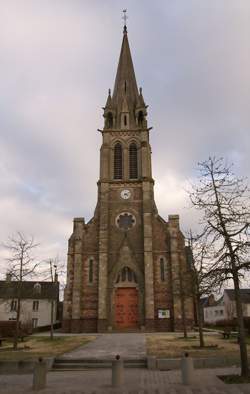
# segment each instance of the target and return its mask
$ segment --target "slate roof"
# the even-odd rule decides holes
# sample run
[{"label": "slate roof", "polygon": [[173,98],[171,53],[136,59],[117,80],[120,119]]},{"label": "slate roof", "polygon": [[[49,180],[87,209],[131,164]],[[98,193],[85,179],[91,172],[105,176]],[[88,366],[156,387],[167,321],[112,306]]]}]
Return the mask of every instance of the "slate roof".
[{"label": "slate roof", "polygon": [[[58,282],[32,281],[23,281],[22,284],[22,295],[21,295],[23,299],[52,299],[57,300],[59,297],[59,284]],[[18,281],[0,281],[0,298],[5,299],[12,299],[17,297]],[[34,287],[38,282],[41,287],[40,293],[36,291]]]},{"label": "slate roof", "polygon": [[[241,299],[242,302],[245,303],[250,304],[250,289],[246,289],[248,288],[244,289],[240,289]],[[235,300],[234,289],[226,289],[225,288],[224,293],[225,291],[231,301],[233,301]]]}]

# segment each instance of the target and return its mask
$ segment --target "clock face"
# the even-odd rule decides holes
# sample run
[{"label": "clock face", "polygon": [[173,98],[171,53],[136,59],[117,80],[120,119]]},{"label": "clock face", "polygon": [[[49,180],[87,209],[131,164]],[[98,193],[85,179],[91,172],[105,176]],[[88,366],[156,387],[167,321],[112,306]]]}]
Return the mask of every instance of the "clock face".
[{"label": "clock face", "polygon": [[125,189],[121,191],[121,197],[124,199],[129,199],[131,195],[131,192],[129,190]]}]

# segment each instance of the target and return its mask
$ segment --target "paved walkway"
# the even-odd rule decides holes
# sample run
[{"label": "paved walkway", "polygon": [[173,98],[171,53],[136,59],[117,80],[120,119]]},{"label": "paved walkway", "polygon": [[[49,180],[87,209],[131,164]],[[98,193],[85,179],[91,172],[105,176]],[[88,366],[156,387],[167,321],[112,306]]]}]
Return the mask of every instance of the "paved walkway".
[{"label": "paved walkway", "polygon": [[[98,370],[71,372],[49,372],[47,382],[47,388],[39,392],[42,394],[109,394],[115,393],[134,394],[250,394],[250,385],[246,384],[238,385],[226,385],[215,376],[218,375],[240,372],[235,368],[229,368],[225,369],[208,369],[197,370],[195,383],[191,386],[183,386],[181,383],[180,371],[151,371],[144,369],[129,369],[125,370],[125,382],[122,389],[116,389],[111,387],[111,370],[104,369]],[[31,393],[32,375],[0,375],[0,394],[24,394]]]},{"label": "paved walkway", "polygon": [[135,334],[127,333],[119,333],[115,334],[106,334],[100,335],[93,341],[70,352],[64,354],[64,358],[80,358],[113,359],[118,354],[124,358],[134,359],[145,358],[146,356],[145,335],[141,333],[133,333]]}]

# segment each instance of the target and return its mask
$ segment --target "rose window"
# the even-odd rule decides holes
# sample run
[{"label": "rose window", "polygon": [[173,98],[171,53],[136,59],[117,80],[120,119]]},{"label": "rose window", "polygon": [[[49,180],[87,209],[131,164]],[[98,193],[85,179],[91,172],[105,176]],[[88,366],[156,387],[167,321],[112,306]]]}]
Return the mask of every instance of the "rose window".
[{"label": "rose window", "polygon": [[126,231],[130,229],[135,226],[136,222],[136,220],[134,216],[130,213],[129,212],[125,212],[121,214],[116,218],[116,223],[117,227],[121,229],[122,230]]}]

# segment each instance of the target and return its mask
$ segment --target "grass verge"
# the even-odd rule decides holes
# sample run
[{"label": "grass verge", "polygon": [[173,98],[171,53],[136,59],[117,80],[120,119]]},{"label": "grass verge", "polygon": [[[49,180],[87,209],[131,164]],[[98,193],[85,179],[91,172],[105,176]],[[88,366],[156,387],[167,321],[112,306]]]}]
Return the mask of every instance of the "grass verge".
[{"label": "grass verge", "polygon": [[96,338],[95,336],[64,336],[56,337],[52,340],[48,337],[33,336],[25,338],[24,342],[19,342],[19,348],[16,352],[12,348],[12,342],[5,342],[3,348],[0,348],[0,361],[7,360],[23,360],[34,359],[40,357],[54,357],[58,356],[75,349],[76,348],[85,345]]},{"label": "grass verge", "polygon": [[239,358],[239,346],[236,339],[223,339],[222,336],[217,334],[213,335],[205,335],[205,347],[200,349],[198,335],[195,337],[191,336],[186,339],[180,336],[172,335],[169,333],[154,335],[146,335],[147,354],[161,358],[181,358],[185,352],[188,352],[191,357],[199,358],[216,357],[222,357]]},{"label": "grass verge", "polygon": [[221,375],[223,376],[218,376],[224,383],[229,384],[237,384],[250,383],[250,376],[248,377],[243,377],[239,375]]}]

